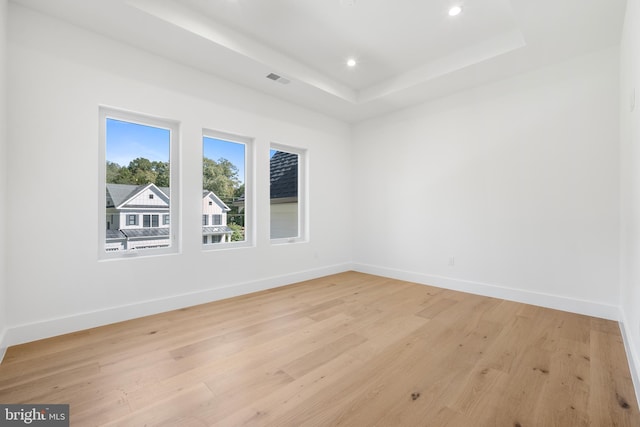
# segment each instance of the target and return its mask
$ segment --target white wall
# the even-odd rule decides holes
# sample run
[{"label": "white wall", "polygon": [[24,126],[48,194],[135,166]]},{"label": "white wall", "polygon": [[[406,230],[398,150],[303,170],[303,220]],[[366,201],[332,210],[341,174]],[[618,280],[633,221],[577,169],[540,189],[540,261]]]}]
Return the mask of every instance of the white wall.
[{"label": "white wall", "polygon": [[[626,16],[621,45],[620,123],[621,127],[621,191],[622,201],[621,254],[621,300],[623,333],[636,390],[640,391],[640,263],[640,75],[640,0],[628,0]],[[637,104],[631,112],[632,101],[634,90]]]},{"label": "white wall", "polygon": [[355,216],[354,257],[358,270],[611,318],[618,317],[619,249],[619,177],[618,50],[612,48],[462,93],[357,125],[354,131],[354,211]]},{"label": "white wall", "polygon": [[[11,327],[6,342],[12,344],[64,332],[274,286],[345,270],[351,258],[350,211],[350,130],[347,125],[262,94],[240,87],[13,5],[10,9],[9,48],[9,156],[8,265],[8,319]],[[105,213],[98,211],[98,198],[105,194],[98,184],[98,105],[105,105],[181,121],[181,141],[182,254],[97,262],[98,228]],[[202,127],[255,138],[257,167],[257,247],[228,250],[203,251],[201,229],[202,188],[201,183]],[[310,243],[271,246],[269,242],[269,147],[272,141],[309,150],[309,190],[314,203],[310,206]],[[59,228],[53,220],[58,211],[65,209],[75,219],[72,227]],[[342,221],[324,221],[333,215],[336,206],[341,206]],[[29,206],[38,194],[39,208]],[[332,174],[326,174],[329,163]]]},{"label": "white wall", "polygon": [[0,0],[0,362],[2,359],[7,346],[3,343],[7,324],[6,313],[7,305],[5,296],[6,294],[6,273],[5,220],[6,214],[5,210],[7,205],[6,200],[6,173],[7,169],[6,154],[7,137],[6,130],[6,66],[7,62],[6,45],[7,12],[8,0]]}]

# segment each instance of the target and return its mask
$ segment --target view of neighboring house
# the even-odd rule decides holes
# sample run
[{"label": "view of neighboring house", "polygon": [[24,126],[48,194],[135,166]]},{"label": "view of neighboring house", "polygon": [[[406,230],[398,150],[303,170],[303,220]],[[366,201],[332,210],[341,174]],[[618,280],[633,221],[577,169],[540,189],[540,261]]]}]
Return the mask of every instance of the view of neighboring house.
[{"label": "view of neighboring house", "polygon": [[[270,239],[299,237],[298,223],[298,170],[299,154],[280,151],[275,151],[270,160]],[[245,201],[244,196],[237,199],[233,202],[233,206],[237,206],[240,212],[244,211]]]},{"label": "view of neighboring house", "polygon": [[299,235],[298,224],[298,154],[281,151],[276,151],[273,155],[270,160],[270,235],[272,239],[296,237]]},{"label": "view of neighboring house", "polygon": [[231,209],[211,191],[203,190],[202,227],[203,243],[207,244],[225,242],[231,241],[232,230],[227,225],[227,214]]},{"label": "view of neighboring house", "polygon": [[[114,251],[166,247],[170,245],[170,208],[169,189],[164,187],[158,187],[154,184],[136,185],[107,183],[106,188],[106,240],[105,247],[106,251]],[[227,213],[229,209],[215,194],[209,191],[203,191],[203,243],[225,242],[230,241],[232,231],[227,225]]]}]

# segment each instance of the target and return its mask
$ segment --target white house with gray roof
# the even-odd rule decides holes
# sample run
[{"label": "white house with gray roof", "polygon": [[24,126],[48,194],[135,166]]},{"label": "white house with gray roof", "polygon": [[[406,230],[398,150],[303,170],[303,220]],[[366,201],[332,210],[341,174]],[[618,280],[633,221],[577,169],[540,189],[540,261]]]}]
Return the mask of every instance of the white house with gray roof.
[{"label": "white house with gray roof", "polygon": [[[135,185],[108,183],[106,187],[106,234],[105,251],[115,251],[166,247],[170,245],[170,209],[169,188],[156,186],[155,184]],[[230,209],[211,191],[203,191],[203,243],[229,242],[233,231],[227,226],[227,213]]]},{"label": "white house with gray roof", "polygon": [[231,239],[232,231],[227,225],[227,213],[231,210],[218,196],[211,191],[204,190],[202,202],[202,234],[203,244],[208,244],[224,242],[229,242]]}]

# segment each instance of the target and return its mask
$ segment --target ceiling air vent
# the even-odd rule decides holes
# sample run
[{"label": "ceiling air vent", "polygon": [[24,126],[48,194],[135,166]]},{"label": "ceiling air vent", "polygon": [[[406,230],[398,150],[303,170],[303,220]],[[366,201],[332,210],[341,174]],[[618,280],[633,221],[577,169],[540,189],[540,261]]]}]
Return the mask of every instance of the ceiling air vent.
[{"label": "ceiling air vent", "polygon": [[271,73],[266,76],[267,78],[282,84],[286,84],[290,83],[290,80],[287,79],[274,73]]}]

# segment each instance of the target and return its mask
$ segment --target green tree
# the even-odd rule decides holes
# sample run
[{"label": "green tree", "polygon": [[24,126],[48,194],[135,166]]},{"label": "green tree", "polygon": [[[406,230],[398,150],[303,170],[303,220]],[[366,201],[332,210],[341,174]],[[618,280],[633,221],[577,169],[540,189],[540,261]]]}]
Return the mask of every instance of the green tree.
[{"label": "green tree", "polygon": [[245,184],[241,184],[234,192],[234,198],[236,199],[244,196],[245,194]]},{"label": "green tree", "polygon": [[135,159],[130,162],[128,168],[131,174],[132,184],[141,185],[151,183],[155,183],[158,174],[153,169],[153,165],[151,161],[145,158],[140,157]]},{"label": "green tree", "polygon": [[[127,167],[123,167],[114,162],[107,161],[106,166],[107,182],[112,183],[138,185],[153,183],[160,187],[168,187],[170,183],[170,166],[169,162],[153,161],[140,157],[131,161]],[[244,184],[240,184],[237,167],[227,159],[221,158],[217,161],[207,158],[203,158],[203,188],[213,192],[228,205],[235,199],[244,195]]]},{"label": "green tree", "polygon": [[203,188],[213,192],[222,200],[228,203],[234,199],[235,191],[240,186],[240,182],[238,178],[238,170],[236,166],[227,159],[221,158],[217,161],[207,158],[203,158]]},{"label": "green tree", "polygon": [[132,175],[130,171],[127,167],[122,167],[119,172],[118,175],[115,180],[114,183],[121,184],[135,184]]},{"label": "green tree", "polygon": [[122,167],[118,164],[114,162],[108,161],[106,163],[106,182],[109,183],[118,183],[118,178]]},{"label": "green tree", "polygon": [[145,158],[140,157],[131,161],[127,167],[123,167],[114,162],[106,161],[106,179],[107,183],[142,185],[153,183],[160,187],[168,187],[170,184],[170,167],[168,162],[155,161],[151,161]]},{"label": "green tree", "polygon": [[170,168],[168,162],[154,161],[152,164],[152,170],[157,174],[156,177],[155,184],[160,187],[169,187],[170,183]]},{"label": "green tree", "polygon": [[228,227],[232,229],[233,233],[231,236],[231,241],[243,241],[245,240],[244,233],[244,227],[234,223],[230,223],[229,222]]}]

